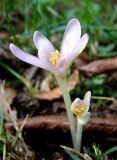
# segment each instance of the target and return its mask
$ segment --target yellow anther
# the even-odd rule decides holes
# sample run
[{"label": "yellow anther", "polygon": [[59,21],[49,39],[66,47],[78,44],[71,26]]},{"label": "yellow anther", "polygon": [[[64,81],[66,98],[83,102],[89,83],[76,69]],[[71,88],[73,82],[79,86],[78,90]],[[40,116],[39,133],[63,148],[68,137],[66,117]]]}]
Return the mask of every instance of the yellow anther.
[{"label": "yellow anther", "polygon": [[56,65],[56,59],[52,56],[50,59],[51,63],[54,65]]},{"label": "yellow anther", "polygon": [[56,56],[57,54],[58,60],[61,56],[61,55],[59,51],[57,49],[55,52]]},{"label": "yellow anther", "polygon": [[86,110],[86,108],[85,104],[81,104],[83,105],[79,105],[75,106],[74,104],[74,107],[73,105],[71,109],[74,114],[75,114],[78,119],[79,119]]},{"label": "yellow anther", "polygon": [[50,59],[51,63],[54,65],[56,65],[58,60],[61,58],[61,55],[59,51],[57,50],[54,52],[50,52],[51,56],[52,55]]}]

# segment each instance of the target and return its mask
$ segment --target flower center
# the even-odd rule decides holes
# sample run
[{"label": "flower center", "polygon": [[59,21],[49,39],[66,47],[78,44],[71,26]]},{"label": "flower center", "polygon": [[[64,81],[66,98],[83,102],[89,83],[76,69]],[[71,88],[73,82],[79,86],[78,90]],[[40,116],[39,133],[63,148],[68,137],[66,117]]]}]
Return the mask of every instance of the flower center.
[{"label": "flower center", "polygon": [[50,52],[51,56],[50,61],[53,65],[56,65],[58,61],[61,57],[61,55],[59,51],[57,50],[54,52]]},{"label": "flower center", "polygon": [[86,105],[84,104],[80,105],[80,104],[76,106],[75,105],[71,108],[73,113],[77,116],[78,120],[86,110]]}]

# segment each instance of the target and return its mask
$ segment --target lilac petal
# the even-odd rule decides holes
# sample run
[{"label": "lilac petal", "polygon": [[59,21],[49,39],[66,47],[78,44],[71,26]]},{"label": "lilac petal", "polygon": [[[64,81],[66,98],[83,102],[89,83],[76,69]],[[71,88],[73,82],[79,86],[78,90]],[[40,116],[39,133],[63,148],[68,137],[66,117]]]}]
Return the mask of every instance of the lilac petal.
[{"label": "lilac petal", "polygon": [[[48,55],[45,53],[51,54],[47,52],[49,51],[48,50],[47,46],[43,47],[45,46],[40,46],[38,52],[38,53],[40,56],[40,60],[45,64],[47,64],[47,70],[51,72],[56,75],[61,75],[61,73],[60,73],[58,68],[50,62],[50,56],[52,55]],[[54,49],[54,51],[55,51],[55,50]]]},{"label": "lilac petal", "polygon": [[[56,67],[54,66],[51,65],[53,64],[47,63],[45,59],[40,59],[34,56],[29,54],[30,53],[27,53],[14,45],[15,44],[10,44],[10,49],[15,56],[21,60],[30,64],[44,69],[51,72],[56,75],[60,75],[60,74]],[[42,51],[41,53],[43,54]],[[43,49],[42,50],[43,52]]]},{"label": "lilac petal", "polygon": [[78,42],[81,36],[81,28],[79,20],[75,18],[72,18],[74,19],[70,20],[67,26],[64,34],[62,43],[60,52],[62,55],[66,55],[67,57],[67,55],[71,54],[72,51],[75,46]]},{"label": "lilac petal", "polygon": [[59,71],[61,74],[62,75],[64,76],[65,75],[67,63],[65,58],[63,57],[61,57],[57,64],[57,69],[58,67]]},{"label": "lilac petal", "polygon": [[90,91],[86,92],[86,93],[84,97],[84,100],[86,104],[87,108],[87,112],[89,110],[91,97],[91,91]]},{"label": "lilac petal", "polygon": [[13,44],[11,42],[10,47],[10,49],[13,54],[18,58],[23,61],[32,65],[43,68],[44,69],[48,70],[48,69],[47,65],[42,62],[44,61],[40,61],[40,59],[24,51],[17,47]]},{"label": "lilac petal", "polygon": [[85,33],[80,39],[76,46],[73,48],[72,52],[68,55],[67,59],[67,63],[70,64],[71,64],[76,57],[84,50],[88,42],[89,37],[87,33]]},{"label": "lilac petal", "polygon": [[[53,45],[52,44],[44,35],[37,31],[35,31],[33,36],[33,40],[35,45],[38,50],[40,46],[42,46],[48,48],[48,52],[55,50]],[[47,54],[47,53],[46,52],[46,54]]]},{"label": "lilac petal", "polygon": [[44,35],[37,31],[35,31],[33,38],[34,43],[38,50],[38,55],[41,60],[45,63],[49,63],[47,64],[51,65],[53,64],[50,64],[50,52],[54,52],[55,50],[55,49],[51,43]]}]

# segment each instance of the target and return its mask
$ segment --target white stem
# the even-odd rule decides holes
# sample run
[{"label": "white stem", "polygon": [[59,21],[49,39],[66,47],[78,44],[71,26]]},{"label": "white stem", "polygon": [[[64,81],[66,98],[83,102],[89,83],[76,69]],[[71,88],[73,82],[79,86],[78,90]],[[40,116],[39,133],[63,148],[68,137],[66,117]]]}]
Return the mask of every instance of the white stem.
[{"label": "white stem", "polygon": [[58,78],[56,77],[57,80],[60,87],[62,91],[63,96],[66,107],[68,118],[70,125],[71,136],[72,136],[73,147],[76,148],[75,146],[76,140],[76,129],[75,122],[74,118],[73,113],[72,114],[70,107],[71,109],[71,101],[70,94],[69,93],[67,84],[65,78],[64,79],[60,78]]},{"label": "white stem", "polygon": [[78,122],[77,120],[77,125],[76,138],[76,148],[79,152],[81,148],[82,135],[83,129],[83,125],[79,123]]},{"label": "white stem", "polygon": [[3,160],[6,160],[6,142],[4,142],[3,153]]}]

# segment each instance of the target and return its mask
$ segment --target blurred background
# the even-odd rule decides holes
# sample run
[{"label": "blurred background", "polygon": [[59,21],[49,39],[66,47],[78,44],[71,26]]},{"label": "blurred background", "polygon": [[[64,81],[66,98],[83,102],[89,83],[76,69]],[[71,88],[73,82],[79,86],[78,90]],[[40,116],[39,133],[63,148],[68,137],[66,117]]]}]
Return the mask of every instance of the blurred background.
[{"label": "blurred background", "polygon": [[[9,50],[9,43],[12,42],[21,48],[33,54],[37,54],[37,51],[33,44],[32,38],[35,30],[39,30],[48,37],[49,40],[58,48],[60,48],[62,38],[66,25],[71,18],[75,17],[79,19],[82,27],[82,35],[86,32],[88,33],[90,38],[87,46],[85,50],[72,66],[72,71],[75,67],[79,72],[79,81],[77,86],[72,90],[71,95],[73,98],[79,96],[83,96],[87,90],[91,90],[94,97],[92,107],[101,106],[106,106],[114,104],[114,108],[116,103],[117,93],[117,64],[116,60],[117,52],[117,5],[116,1],[110,0],[69,0],[61,0],[63,1],[55,0],[1,0],[0,7],[0,79],[6,81],[6,83],[18,90],[20,86],[23,87],[27,84],[22,78],[22,76],[28,79],[26,75],[29,73],[30,65],[25,64],[13,56]],[[33,86],[37,85],[37,81],[42,80],[43,74],[37,71],[36,75],[32,79]],[[96,60],[105,60],[98,63],[97,64]],[[37,87],[37,91],[41,88]],[[103,69],[100,70],[101,65]],[[110,61],[106,61],[108,58]],[[94,62],[94,64],[90,63]],[[84,68],[81,66],[85,66]]]},{"label": "blurred background", "polygon": [[[79,19],[82,29],[82,35],[87,32],[89,35],[89,41],[87,47],[79,57],[75,59],[75,60],[68,72],[69,85],[72,101],[77,97],[82,99],[85,93],[90,89],[92,93],[91,108],[92,117],[99,117],[94,121],[94,127],[89,134],[86,133],[84,137],[83,146],[95,142],[100,143],[103,149],[115,146],[117,143],[117,135],[116,137],[117,129],[116,121],[117,113],[117,0],[40,0],[0,0],[0,88],[1,86],[1,81],[5,80],[5,93],[7,96],[9,105],[15,112],[18,118],[24,118],[28,113],[30,117],[41,115],[61,115],[65,117],[66,112],[61,93],[53,76],[48,72],[25,63],[16,58],[9,49],[9,43],[13,43],[24,50],[32,54],[37,55],[37,51],[33,43],[33,35],[34,31],[39,30],[53,43],[56,48],[60,49],[60,47],[64,31],[69,20],[75,17]],[[25,137],[30,137],[27,141],[31,146],[34,142],[39,148],[43,147],[43,133],[45,134],[45,141],[50,142],[55,137],[55,142],[60,139],[55,136],[56,133],[60,136],[58,131],[50,137],[49,133],[40,132],[29,130],[29,136],[24,132]],[[8,117],[10,112],[5,115],[3,119],[3,112],[0,111],[0,135],[2,132],[4,119],[9,123]],[[61,144],[65,141],[69,144],[69,135],[66,139],[66,131],[64,131],[65,137],[58,143]],[[0,143],[0,154],[2,154],[3,148],[3,144]],[[101,153],[98,145],[96,150],[94,146],[95,154],[99,150],[99,154]],[[103,121],[106,127],[101,130],[99,129],[102,125]],[[95,123],[98,123],[97,128],[95,128]],[[109,137],[112,132],[114,137]],[[11,152],[14,150],[12,145]],[[9,139],[11,145],[11,136]],[[10,118],[12,121],[12,117],[10,114]],[[34,123],[31,127],[35,127]],[[47,152],[50,152],[47,147]],[[0,92],[1,99],[3,99]],[[2,136],[8,135],[6,133]],[[106,132],[108,137],[106,139]],[[40,150],[39,153],[37,157],[40,155]],[[112,150],[110,151],[116,150],[116,148]],[[20,154],[20,159],[22,159]]]}]

